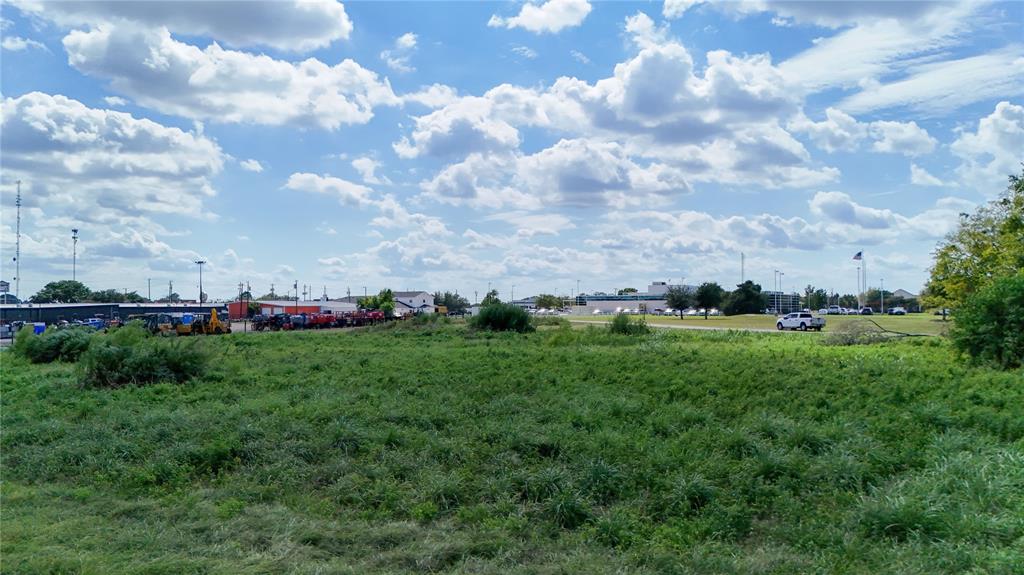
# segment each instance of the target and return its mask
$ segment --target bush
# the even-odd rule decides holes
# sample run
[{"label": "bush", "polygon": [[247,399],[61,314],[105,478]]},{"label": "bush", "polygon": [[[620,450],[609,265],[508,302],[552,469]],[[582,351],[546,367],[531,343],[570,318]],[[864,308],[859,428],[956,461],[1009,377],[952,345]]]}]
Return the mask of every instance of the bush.
[{"label": "bush", "polygon": [[485,329],[493,331],[514,331],[522,333],[533,331],[534,327],[531,323],[529,314],[521,308],[515,305],[498,303],[485,306],[480,310],[479,314],[472,319],[472,325],[479,329]]},{"label": "bush", "polygon": [[128,328],[123,328],[108,337],[95,339],[83,355],[80,364],[83,387],[118,387],[131,384],[139,385],[160,382],[171,382],[180,383],[204,374],[209,358],[198,346],[196,341],[168,340],[153,338],[139,338],[138,333]]},{"label": "bush", "polygon": [[990,363],[1006,369],[1024,366],[1024,271],[1015,275],[999,279],[969,297],[963,306],[957,310],[951,335],[955,346],[960,350],[967,353],[975,363]]},{"label": "bush", "polygon": [[34,363],[48,363],[59,359],[63,361],[74,362],[84,353],[88,346],[93,333],[92,328],[78,327],[63,329],[48,329],[42,334],[38,335],[34,333],[32,326],[24,326],[17,334],[16,339],[12,347],[12,352],[25,358]]},{"label": "bush", "polygon": [[643,319],[634,319],[623,313],[619,313],[614,317],[609,326],[610,333],[626,335],[641,335],[649,333],[650,330]]}]

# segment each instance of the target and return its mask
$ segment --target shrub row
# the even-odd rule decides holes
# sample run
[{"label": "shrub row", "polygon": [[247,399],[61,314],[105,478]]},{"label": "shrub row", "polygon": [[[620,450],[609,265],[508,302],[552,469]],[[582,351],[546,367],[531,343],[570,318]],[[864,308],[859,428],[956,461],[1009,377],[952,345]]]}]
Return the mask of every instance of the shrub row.
[{"label": "shrub row", "polygon": [[18,332],[12,345],[11,352],[27,359],[33,363],[47,363],[58,360],[72,362],[77,360],[87,349],[93,332],[92,328],[78,327],[57,330],[53,329],[48,330],[41,334],[35,334],[31,325],[26,325]]},{"label": "shrub row", "polygon": [[198,345],[198,340],[152,338],[142,327],[136,324],[129,324],[104,337],[95,337],[80,360],[82,384],[87,387],[116,387],[132,384],[146,384],[158,382],[173,382],[180,383],[203,374],[208,364],[208,356]]}]

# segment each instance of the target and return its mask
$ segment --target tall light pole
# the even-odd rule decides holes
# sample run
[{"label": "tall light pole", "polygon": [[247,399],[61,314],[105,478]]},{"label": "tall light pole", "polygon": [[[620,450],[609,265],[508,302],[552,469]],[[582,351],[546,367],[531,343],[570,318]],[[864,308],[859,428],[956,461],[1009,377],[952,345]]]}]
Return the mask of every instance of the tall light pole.
[{"label": "tall light pole", "polygon": [[21,196],[20,188],[21,180],[17,180],[16,209],[17,214],[16,221],[16,249],[14,258],[16,267],[15,278],[15,297],[17,301],[17,307],[21,307],[20,292],[20,281],[21,277],[20,272],[20,218]]},{"label": "tall light pole", "polygon": [[781,312],[781,305],[784,299],[784,294],[783,281],[784,272],[780,271],[779,279],[780,287],[779,285],[780,307]]},{"label": "tall light pole", "polygon": [[193,262],[199,266],[199,303],[201,306],[204,302],[204,296],[202,282],[202,266],[208,262],[200,259]]},{"label": "tall light pole", "polygon": [[294,294],[295,304],[295,312],[296,316],[299,312],[298,301],[298,289],[297,280],[295,280],[294,285],[293,284],[295,295]]},{"label": "tall light pole", "polygon": [[880,278],[880,286],[881,284],[880,293],[880,313],[885,314],[884,301],[884,278]]},{"label": "tall light pole", "polygon": [[76,228],[72,228],[73,250],[73,281],[76,281],[76,270],[77,250],[78,234],[79,230]]}]

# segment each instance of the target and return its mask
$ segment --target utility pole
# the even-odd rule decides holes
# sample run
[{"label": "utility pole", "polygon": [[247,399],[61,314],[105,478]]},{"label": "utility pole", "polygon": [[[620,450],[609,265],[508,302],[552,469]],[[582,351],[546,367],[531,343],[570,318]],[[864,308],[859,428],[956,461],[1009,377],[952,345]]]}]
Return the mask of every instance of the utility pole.
[{"label": "utility pole", "polygon": [[880,291],[880,313],[883,314],[885,313],[884,302],[884,278],[880,278],[880,282],[881,286]]},{"label": "utility pole", "polygon": [[14,259],[16,266],[15,287],[17,307],[21,308],[20,289],[20,281],[21,277],[20,272],[20,220],[21,195],[20,188],[21,180],[17,180],[16,209],[17,214],[16,221],[16,250]]},{"label": "utility pole", "polygon": [[364,298],[368,297],[367,296],[367,287],[365,286],[363,286],[364,292]]},{"label": "utility pole", "polygon": [[200,260],[202,259],[194,261],[199,267],[199,304],[202,305],[204,301],[204,298],[202,282],[202,266],[207,263],[206,260]]},{"label": "utility pole", "polygon": [[784,299],[784,291],[783,282],[784,272],[780,271],[780,285],[779,289],[780,299],[780,309]]},{"label": "utility pole", "polygon": [[168,286],[168,303],[170,303],[172,292],[173,294],[173,281],[169,279]]},{"label": "utility pole", "polygon": [[299,297],[297,280],[295,280],[293,287],[294,287],[295,293],[294,297],[295,301],[295,314],[298,314],[298,308],[299,310],[298,303],[298,297]]},{"label": "utility pole", "polygon": [[73,281],[76,281],[76,270],[77,250],[78,234],[79,230],[76,228],[72,228],[73,250]]},{"label": "utility pole", "polygon": [[514,295],[514,291],[515,285],[512,285],[511,288],[511,294],[510,303],[515,301]]},{"label": "utility pole", "polygon": [[151,302],[152,302],[152,298],[151,285],[152,278],[147,278],[147,299]]}]

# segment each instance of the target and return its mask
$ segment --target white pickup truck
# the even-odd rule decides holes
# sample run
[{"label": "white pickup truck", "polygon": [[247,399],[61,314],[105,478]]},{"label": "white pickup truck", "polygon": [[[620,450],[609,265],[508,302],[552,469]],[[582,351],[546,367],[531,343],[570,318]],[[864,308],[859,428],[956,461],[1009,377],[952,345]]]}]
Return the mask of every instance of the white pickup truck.
[{"label": "white pickup truck", "polygon": [[777,321],[776,326],[778,330],[788,329],[805,331],[810,329],[821,331],[825,325],[825,319],[820,317],[815,317],[811,312],[794,312],[781,317]]}]

